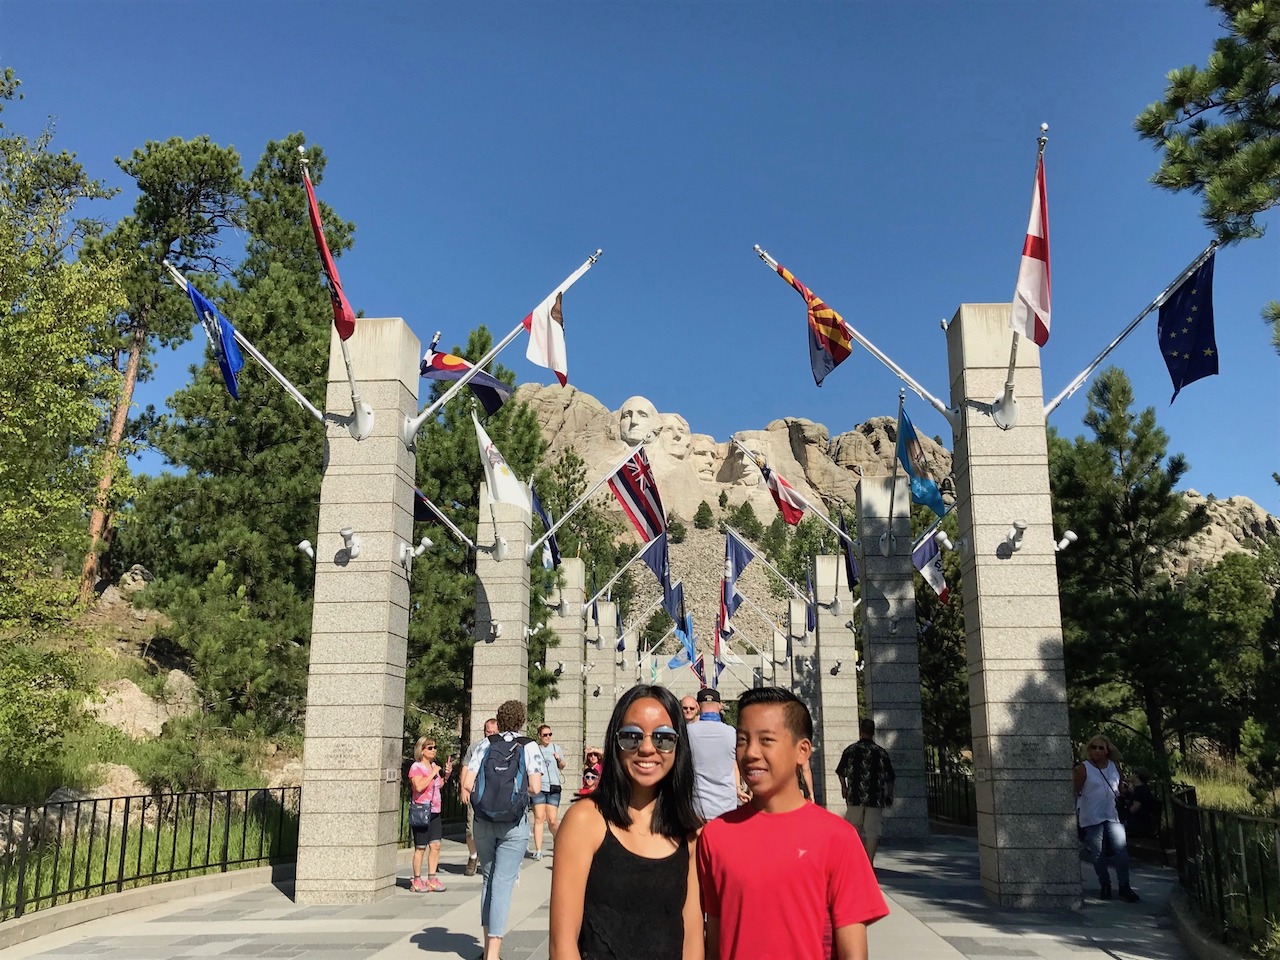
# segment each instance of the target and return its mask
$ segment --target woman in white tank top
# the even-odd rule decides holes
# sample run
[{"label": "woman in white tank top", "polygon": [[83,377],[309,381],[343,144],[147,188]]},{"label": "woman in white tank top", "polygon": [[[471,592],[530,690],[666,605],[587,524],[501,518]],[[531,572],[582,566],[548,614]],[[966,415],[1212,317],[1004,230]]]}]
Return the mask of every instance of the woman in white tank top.
[{"label": "woman in white tank top", "polygon": [[1120,898],[1127,902],[1135,902],[1140,899],[1130,886],[1126,833],[1118,815],[1117,806],[1121,776],[1117,763],[1122,757],[1107,737],[1098,734],[1086,743],[1084,761],[1074,769],[1073,778],[1079,822],[1085,833],[1085,840],[1093,855],[1093,864],[1100,883],[1100,898],[1109,900],[1113,894],[1104,851],[1104,835],[1111,848]]}]

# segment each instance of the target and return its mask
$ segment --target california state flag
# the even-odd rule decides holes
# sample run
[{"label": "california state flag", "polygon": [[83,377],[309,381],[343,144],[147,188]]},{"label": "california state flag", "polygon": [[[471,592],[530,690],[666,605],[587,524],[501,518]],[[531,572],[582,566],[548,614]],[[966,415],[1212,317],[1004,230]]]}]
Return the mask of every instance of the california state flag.
[{"label": "california state flag", "polygon": [[523,320],[523,324],[529,332],[529,341],[526,353],[527,359],[540,366],[553,370],[562,386],[567,384],[567,357],[565,344],[562,308],[563,288],[554,292]]},{"label": "california state flag", "polygon": [[1043,153],[1038,158],[1035,184],[1028,227],[1024,244],[1013,303],[1010,324],[1012,329],[1043,347],[1049,338],[1050,322],[1050,271],[1048,214]]}]

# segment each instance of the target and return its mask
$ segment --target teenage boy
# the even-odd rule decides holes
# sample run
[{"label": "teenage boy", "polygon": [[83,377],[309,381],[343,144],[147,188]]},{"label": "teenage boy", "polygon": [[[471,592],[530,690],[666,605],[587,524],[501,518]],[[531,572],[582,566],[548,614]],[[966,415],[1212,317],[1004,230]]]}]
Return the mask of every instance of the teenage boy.
[{"label": "teenage boy", "polygon": [[813,723],[807,707],[793,693],[776,687],[746,690],[739,702],[735,756],[743,781],[752,794],[750,802],[706,824],[698,843],[698,868],[703,909],[706,916],[706,958],[714,960],[868,960],[867,925],[889,913],[855,829],[841,817],[805,800],[797,777],[812,752]]}]

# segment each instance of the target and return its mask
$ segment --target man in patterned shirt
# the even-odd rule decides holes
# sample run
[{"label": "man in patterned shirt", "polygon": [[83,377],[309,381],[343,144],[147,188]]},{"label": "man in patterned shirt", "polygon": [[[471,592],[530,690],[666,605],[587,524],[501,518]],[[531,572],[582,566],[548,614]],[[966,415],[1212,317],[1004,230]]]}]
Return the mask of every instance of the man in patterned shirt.
[{"label": "man in patterned shirt", "polygon": [[892,804],[895,776],[889,753],[874,741],[875,722],[867,717],[859,722],[860,739],[845,749],[836,770],[847,806],[844,817],[859,831],[869,860],[873,862],[882,831],[883,809]]}]

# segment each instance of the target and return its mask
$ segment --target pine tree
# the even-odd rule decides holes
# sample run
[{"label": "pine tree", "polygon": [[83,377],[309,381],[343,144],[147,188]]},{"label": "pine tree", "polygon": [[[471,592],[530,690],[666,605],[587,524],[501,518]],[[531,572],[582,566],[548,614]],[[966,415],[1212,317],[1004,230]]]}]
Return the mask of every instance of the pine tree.
[{"label": "pine tree", "polygon": [[[1280,203],[1280,42],[1280,3],[1275,0],[1209,0],[1209,5],[1221,11],[1226,35],[1216,39],[1205,69],[1190,65],[1170,71],[1164,98],[1150,105],[1134,122],[1140,137],[1153,142],[1164,156],[1151,182],[1172,191],[1190,190],[1203,196],[1202,218],[1222,241],[1229,242],[1263,235],[1257,216]],[[1273,328],[1273,342],[1280,352],[1280,302],[1271,302],[1263,313]]]},{"label": "pine tree", "polygon": [[714,517],[711,507],[706,501],[701,501],[695,513],[694,520],[694,525],[696,529],[704,530],[709,529],[714,525]]}]

